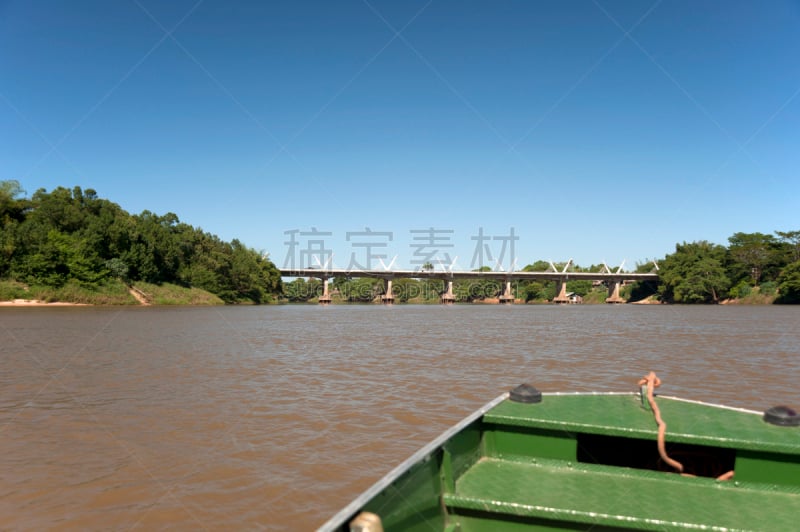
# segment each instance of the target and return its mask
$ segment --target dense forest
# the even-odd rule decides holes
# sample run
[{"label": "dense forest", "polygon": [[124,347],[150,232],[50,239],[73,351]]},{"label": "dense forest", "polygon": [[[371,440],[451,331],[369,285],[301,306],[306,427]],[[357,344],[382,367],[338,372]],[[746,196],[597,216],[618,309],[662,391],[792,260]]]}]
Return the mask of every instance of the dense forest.
[{"label": "dense forest", "polygon": [[774,235],[759,233],[736,233],[729,238],[727,247],[705,241],[677,244],[675,251],[660,261],[660,275],[658,293],[663,301],[679,303],[716,303],[728,298],[746,299],[755,292],[778,303],[800,303],[800,231],[776,231]]},{"label": "dense forest", "polygon": [[273,263],[237,240],[225,242],[213,235],[180,221],[175,214],[158,215],[148,211],[133,216],[111,201],[99,198],[94,190],[58,188],[48,192],[40,188],[28,200],[17,181],[0,181],[0,279],[24,283],[26,287],[45,287],[60,289],[71,286],[84,292],[109,290],[116,284],[151,283],[157,285],[169,283],[184,287],[200,288],[217,296],[226,303],[248,302],[259,303],[270,302],[281,290],[281,277]]},{"label": "dense forest", "polygon": [[[216,236],[181,222],[175,214],[158,215],[148,211],[133,216],[110,201],[99,198],[93,189],[59,187],[49,192],[41,188],[28,199],[17,181],[0,181],[0,300],[21,297],[23,293],[48,294],[47,298],[67,300],[84,299],[87,292],[110,293],[121,287],[126,297],[128,288],[145,283],[154,286],[169,285],[208,292],[226,303],[263,303],[280,300],[295,302],[312,301],[322,293],[321,281],[300,279],[284,284],[275,265],[258,252],[235,240],[226,243]],[[677,244],[674,252],[657,261],[659,281],[625,286],[621,295],[631,301],[651,297],[667,303],[717,303],[729,299],[758,303],[800,303],[800,231],[776,231],[774,235],[758,233],[734,233],[725,246],[704,241]],[[367,302],[378,299],[383,290],[383,280],[367,278],[335,278],[331,285],[338,301]],[[437,302],[445,285],[439,280],[395,279],[393,290],[396,302]],[[497,281],[456,281],[453,291],[457,301],[474,302],[498,297],[503,286]],[[512,284],[516,298],[529,302],[547,302],[556,295],[556,282],[519,281]],[[581,296],[585,302],[604,302],[607,288],[588,281],[568,281],[567,290]],[[523,271],[545,271],[552,267],[548,261],[537,261],[524,267]],[[583,268],[573,264],[570,271],[601,271],[602,264]],[[636,272],[654,271],[653,262],[637,265]]]}]

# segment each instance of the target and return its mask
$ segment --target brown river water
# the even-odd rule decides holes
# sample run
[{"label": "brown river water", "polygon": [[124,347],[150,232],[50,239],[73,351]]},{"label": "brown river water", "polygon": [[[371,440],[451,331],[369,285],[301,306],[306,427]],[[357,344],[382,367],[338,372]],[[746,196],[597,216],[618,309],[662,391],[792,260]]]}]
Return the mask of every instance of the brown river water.
[{"label": "brown river water", "polygon": [[390,469],[467,414],[521,382],[530,382],[544,391],[633,391],[639,378],[652,368],[665,382],[659,392],[760,410],[782,403],[800,407],[800,307],[752,306],[456,306],[285,306],[197,308],[0,308],[0,530],[146,530],[167,528],[181,530],[313,530]]}]

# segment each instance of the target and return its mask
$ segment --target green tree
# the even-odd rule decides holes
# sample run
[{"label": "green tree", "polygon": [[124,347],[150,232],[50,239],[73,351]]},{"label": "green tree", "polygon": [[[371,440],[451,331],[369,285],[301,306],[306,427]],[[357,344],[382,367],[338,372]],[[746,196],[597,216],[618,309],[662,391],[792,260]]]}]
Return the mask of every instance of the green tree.
[{"label": "green tree", "polygon": [[[447,281],[439,279],[428,278],[422,279],[414,279],[414,283],[408,286],[409,295],[409,299],[419,298],[423,301],[428,302],[438,302],[442,294],[446,291]],[[400,282],[398,278],[395,283]]]},{"label": "green tree", "polygon": [[18,198],[25,194],[18,181],[14,180],[8,180],[6,181],[0,181],[0,229],[7,223],[12,220],[21,221],[23,213],[28,203]]},{"label": "green tree", "polygon": [[800,303],[800,260],[787,265],[782,271],[778,279],[778,284],[779,295],[778,302],[783,303]]},{"label": "green tree", "polygon": [[72,279],[84,287],[96,288],[99,282],[109,275],[109,271],[99,261],[98,257],[87,247],[86,243],[73,234],[64,233],[51,228],[44,241],[38,242],[34,252],[30,253],[24,261],[19,261],[15,270],[16,277],[31,284],[42,284],[47,286],[60,287]]},{"label": "green tree", "polygon": [[760,233],[745,233],[739,232],[729,237],[729,253],[732,259],[732,263],[729,268],[733,280],[737,281],[743,277],[749,275],[754,286],[758,285],[764,273],[765,269],[773,263],[776,257],[774,252],[777,242],[773,236]]},{"label": "green tree", "polygon": [[528,271],[533,272],[543,272],[547,271],[551,269],[550,263],[542,260],[538,260],[533,263],[525,266],[522,270],[528,272]]},{"label": "green tree", "polygon": [[398,278],[393,281],[393,295],[396,303],[405,303],[412,299],[420,297],[422,295],[424,285],[418,280],[410,278]]},{"label": "green tree", "polygon": [[105,265],[108,270],[112,276],[127,282],[128,276],[128,266],[120,259],[115,257],[107,260]]},{"label": "green tree", "polygon": [[[495,297],[499,295],[502,287],[500,281],[488,278],[457,279],[454,283],[453,290],[457,300],[466,302],[479,301],[489,298]],[[487,266],[483,266],[473,271],[480,272],[492,272],[491,267]]]},{"label": "green tree", "polygon": [[290,302],[306,302],[322,294],[322,281],[312,278],[307,281],[302,278],[298,278],[290,282],[283,284],[283,294]]},{"label": "green tree", "polygon": [[[527,280],[520,281],[518,286],[519,296],[524,298],[526,302],[535,301],[547,301],[553,299],[556,294],[556,285],[555,281],[538,281]],[[523,267],[522,271],[529,272],[544,272],[552,269],[548,261],[538,260]]]},{"label": "green tree", "polygon": [[372,302],[379,294],[383,293],[384,287],[383,279],[370,278],[364,277],[354,279],[348,283],[346,295],[347,300],[351,302]]},{"label": "green tree", "polygon": [[684,303],[715,303],[725,296],[727,291],[730,286],[730,282],[723,267],[726,251],[724,247],[703,241],[689,243],[677,244],[675,252],[664,259],[660,266],[660,284],[659,291],[662,299],[669,302]]},{"label": "green tree", "polygon": [[8,273],[16,247],[15,242],[15,236],[17,232],[18,223],[15,221],[9,221],[3,224],[0,224],[0,278],[5,277]]},{"label": "green tree", "polygon": [[339,277],[333,279],[332,286],[338,291],[342,298],[350,302],[372,302],[379,294],[383,293],[384,287],[383,280],[381,279],[363,277],[357,278],[349,278]]},{"label": "green tree", "polygon": [[774,231],[785,245],[788,246],[790,255],[790,261],[793,262],[800,260],[800,230],[796,231],[786,231],[788,232]]},{"label": "green tree", "polygon": [[[658,289],[658,281],[638,281],[630,285],[630,301],[636,301],[644,299],[657,293]],[[652,273],[657,271],[656,261],[647,260],[641,263],[637,263],[635,270],[636,273]]]},{"label": "green tree", "polygon": [[228,281],[236,301],[251,301],[257,303],[263,303],[271,300],[271,294],[280,291],[279,272],[260,254],[254,250],[246,247],[235,238],[227,248],[230,254],[230,277]]},{"label": "green tree", "polygon": [[17,197],[23,195],[24,191],[17,180],[0,181],[0,279],[8,274],[16,247],[15,238],[19,224],[24,218],[24,213],[27,203]]},{"label": "green tree", "polygon": [[572,280],[567,282],[567,286],[566,288],[568,292],[574,292],[577,296],[583,297],[587,295],[592,289],[592,281],[586,280]]}]

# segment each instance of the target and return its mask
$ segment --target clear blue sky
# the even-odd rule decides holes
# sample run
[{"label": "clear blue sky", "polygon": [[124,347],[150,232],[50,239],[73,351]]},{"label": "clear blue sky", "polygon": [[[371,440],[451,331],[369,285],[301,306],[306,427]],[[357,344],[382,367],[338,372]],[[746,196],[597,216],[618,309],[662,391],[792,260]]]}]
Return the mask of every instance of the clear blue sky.
[{"label": "clear blue sky", "polygon": [[[224,2],[219,0],[0,1],[0,179],[18,179],[27,193],[59,186],[91,188],[131,212],[176,213],[182,221],[265,252],[281,267],[288,256],[287,231],[325,231],[324,248],[333,250],[335,266],[347,267],[353,255],[364,264],[367,242],[387,244],[371,249],[406,268],[431,250],[429,234],[410,231],[435,229],[441,258],[458,256],[457,269],[473,267],[478,231],[491,238],[514,235],[517,267],[538,259],[627,265],[672,253],[676,242],[702,239],[724,244],[732,233],[800,229],[800,4],[796,1],[521,1],[517,2],[407,1]],[[366,229],[393,234],[391,239],[350,235]],[[297,234],[296,262],[311,238]],[[503,240],[486,240],[495,263]]]}]

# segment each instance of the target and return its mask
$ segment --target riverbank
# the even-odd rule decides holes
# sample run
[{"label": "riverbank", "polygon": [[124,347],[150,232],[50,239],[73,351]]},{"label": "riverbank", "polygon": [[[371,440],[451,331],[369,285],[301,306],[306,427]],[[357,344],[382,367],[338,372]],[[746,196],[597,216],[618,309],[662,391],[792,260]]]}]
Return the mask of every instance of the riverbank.
[{"label": "riverbank", "polygon": [[157,305],[184,305],[188,306],[209,305],[223,305],[224,303],[220,298],[204,290],[193,288],[188,288],[166,283],[159,285],[141,282],[132,287],[119,280],[110,280],[95,288],[91,289],[72,283],[68,283],[62,287],[30,286],[14,281],[0,281],[0,306],[120,306]]},{"label": "riverbank", "polygon": [[[159,285],[149,283],[139,282],[134,286],[130,286],[120,281],[111,281],[95,290],[91,290],[70,284],[60,288],[28,286],[14,281],[0,281],[0,306],[7,307],[42,306],[142,306],[151,305],[174,306],[194,306],[225,305],[224,301],[209,292],[196,288],[189,288],[167,283]],[[722,300],[719,304],[728,305],[770,305],[775,303],[776,293],[763,293],[755,287],[746,297]],[[582,301],[582,305],[605,305],[606,291],[589,293]],[[665,304],[654,295],[635,301],[626,301],[627,304],[642,305],[658,305]],[[415,298],[405,302],[395,302],[399,305],[437,305],[441,303],[437,300]],[[348,302],[335,294],[331,302],[335,304],[352,305],[363,305],[380,304],[379,297],[370,303]],[[470,304],[495,305],[499,304],[499,298],[487,298],[469,303],[460,302],[456,304]],[[522,299],[515,299],[514,305],[547,305],[551,303],[545,300],[534,300],[526,302]],[[285,299],[280,299],[271,303],[286,304],[318,304],[317,300],[293,303]]]},{"label": "riverbank", "polygon": [[0,301],[0,306],[24,307],[59,306],[89,306],[89,304],[83,303],[59,302],[50,302],[39,300],[15,299],[8,301]]}]

